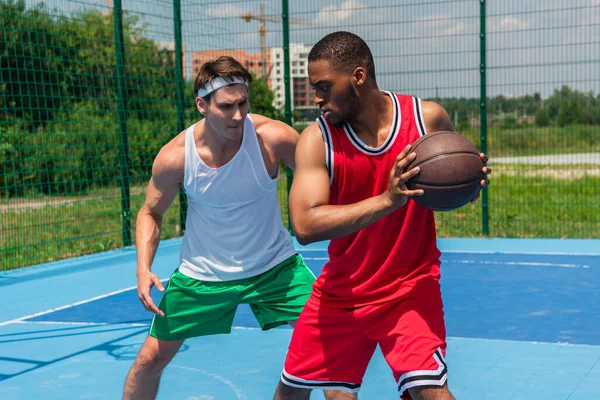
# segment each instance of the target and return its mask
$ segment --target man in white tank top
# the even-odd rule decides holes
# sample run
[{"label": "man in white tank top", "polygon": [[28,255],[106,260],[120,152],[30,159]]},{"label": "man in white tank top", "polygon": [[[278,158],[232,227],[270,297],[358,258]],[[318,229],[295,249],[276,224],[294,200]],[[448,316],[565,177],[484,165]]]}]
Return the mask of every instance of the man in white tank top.
[{"label": "man in white tank top", "polygon": [[[196,105],[205,118],[179,134],[162,148],[154,162],[145,202],[137,215],[136,230],[138,297],[146,309],[154,313],[149,334],[126,378],[123,399],[155,399],[161,374],[187,338],[230,332],[235,312],[240,303],[249,304],[262,329],[266,330],[288,323],[293,326],[311,292],[314,276],[294,249],[291,237],[283,225],[277,197],[277,175],[281,161],[293,169],[295,165],[294,155],[298,133],[286,124],[258,115],[249,115],[247,84],[253,79],[246,69],[232,57],[222,57],[203,65],[195,81]],[[159,245],[162,217],[183,186],[187,195],[189,207],[179,263],[165,290],[158,276],[151,272],[151,265]],[[154,285],[164,294],[158,306],[154,304],[149,292]]]}]

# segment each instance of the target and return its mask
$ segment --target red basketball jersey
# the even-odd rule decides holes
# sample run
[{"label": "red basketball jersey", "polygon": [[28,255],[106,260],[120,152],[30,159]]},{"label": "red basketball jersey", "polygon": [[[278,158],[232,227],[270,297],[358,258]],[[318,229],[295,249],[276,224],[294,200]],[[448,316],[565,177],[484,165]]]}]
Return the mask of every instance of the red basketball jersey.
[{"label": "red basketball jersey", "polygon": [[[404,295],[417,283],[419,277],[429,274],[439,275],[440,253],[436,245],[435,225],[433,212],[422,207],[409,199],[406,205],[369,226],[351,235],[331,240],[328,250],[330,260],[325,266],[314,286],[313,298],[334,307],[354,307],[381,302]],[[421,101],[415,97],[383,92],[391,98],[394,105],[394,117],[387,140],[378,148],[369,147],[360,140],[349,124],[337,128],[322,116],[318,120],[326,146],[326,160],[330,178],[330,205],[348,205],[379,195],[387,190],[390,173],[396,158],[406,145],[412,143],[426,133],[421,110]]]}]

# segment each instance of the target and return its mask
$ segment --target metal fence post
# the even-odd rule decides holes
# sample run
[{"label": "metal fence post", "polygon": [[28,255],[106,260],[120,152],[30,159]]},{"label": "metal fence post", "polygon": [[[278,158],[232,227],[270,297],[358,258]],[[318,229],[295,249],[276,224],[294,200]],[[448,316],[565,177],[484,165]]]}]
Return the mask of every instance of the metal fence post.
[{"label": "metal fence post", "polygon": [[131,246],[131,220],[130,197],[129,166],[129,154],[127,130],[126,95],[125,65],[124,56],[123,31],[122,4],[121,0],[115,0],[113,10],[115,33],[115,54],[116,58],[117,92],[118,119],[120,134],[120,144],[119,155],[122,217],[122,238],[124,246]]},{"label": "metal fence post", "polygon": [[[285,106],[284,113],[285,111],[285,122],[292,127],[292,112],[291,108],[292,104],[290,82],[291,84],[290,73],[290,57],[289,34],[289,13],[288,0],[282,0],[282,19],[283,41],[284,67]],[[288,197],[289,200],[289,194],[293,178],[293,171],[288,167],[286,167],[286,177]],[[288,229],[293,235],[293,231],[289,209],[289,204],[288,206]]]},{"label": "metal fence post", "polygon": [[[480,0],[480,92],[480,134],[481,152],[488,154],[487,153],[487,105],[486,98],[487,98],[486,89],[486,5],[485,0]],[[488,190],[486,186],[482,190],[481,200],[482,214],[482,235],[489,236],[489,218],[488,195]]]},{"label": "metal fence post", "polygon": [[[182,44],[181,21],[181,4],[180,0],[173,0],[174,31],[175,49],[175,59],[176,94],[177,124],[178,133],[185,129],[184,102],[184,89],[183,68],[185,67],[182,62],[183,57]],[[185,232],[186,227],[187,203],[184,191],[181,189],[179,193],[179,204],[180,230],[182,234]]]}]

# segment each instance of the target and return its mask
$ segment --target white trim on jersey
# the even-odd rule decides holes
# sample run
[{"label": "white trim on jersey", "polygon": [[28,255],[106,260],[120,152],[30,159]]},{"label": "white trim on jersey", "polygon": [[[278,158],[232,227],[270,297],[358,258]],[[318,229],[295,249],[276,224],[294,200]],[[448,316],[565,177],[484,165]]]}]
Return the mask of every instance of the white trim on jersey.
[{"label": "white trim on jersey", "polygon": [[427,132],[422,110],[422,103],[421,98],[413,97],[413,102],[414,116],[415,120],[420,136],[423,136],[427,134]]},{"label": "white trim on jersey", "polygon": [[402,122],[401,107],[395,94],[388,91],[382,91],[383,93],[388,95],[392,100],[394,111],[394,115],[388,136],[383,144],[379,148],[375,148],[368,146],[363,142],[360,139],[352,127],[349,123],[344,123],[344,130],[349,140],[357,149],[366,154],[374,156],[382,154],[392,147],[398,135]]},{"label": "white trim on jersey", "polygon": [[334,154],[332,136],[328,125],[325,119],[322,116],[317,119],[323,138],[325,146],[326,160],[326,166],[328,170],[330,185],[333,183],[334,175]]}]

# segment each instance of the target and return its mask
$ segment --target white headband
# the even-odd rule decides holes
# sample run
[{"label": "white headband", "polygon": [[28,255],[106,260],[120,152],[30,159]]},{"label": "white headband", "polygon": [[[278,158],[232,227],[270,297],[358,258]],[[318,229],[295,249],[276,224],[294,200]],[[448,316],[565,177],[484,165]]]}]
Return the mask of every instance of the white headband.
[{"label": "white headband", "polygon": [[241,78],[235,77],[231,80],[227,80],[222,77],[218,77],[207,83],[204,86],[198,89],[197,94],[200,97],[204,97],[216,90],[225,86],[236,84],[243,84],[248,86],[248,82]]}]

